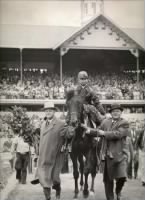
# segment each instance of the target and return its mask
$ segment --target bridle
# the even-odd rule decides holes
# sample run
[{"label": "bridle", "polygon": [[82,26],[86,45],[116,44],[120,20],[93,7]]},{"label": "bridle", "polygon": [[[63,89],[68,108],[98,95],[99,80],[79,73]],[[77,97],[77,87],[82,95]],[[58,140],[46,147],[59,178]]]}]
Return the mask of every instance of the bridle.
[{"label": "bridle", "polygon": [[72,126],[77,128],[78,127],[82,124],[81,123],[80,117],[77,117],[81,115],[80,114],[76,112],[71,112],[70,115],[70,125],[72,125]]}]

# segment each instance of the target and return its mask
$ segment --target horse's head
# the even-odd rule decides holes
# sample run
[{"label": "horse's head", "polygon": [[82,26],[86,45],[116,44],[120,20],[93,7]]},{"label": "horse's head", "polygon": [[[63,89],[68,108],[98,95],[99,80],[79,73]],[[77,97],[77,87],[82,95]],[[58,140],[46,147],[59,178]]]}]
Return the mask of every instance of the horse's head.
[{"label": "horse's head", "polygon": [[83,103],[81,99],[78,95],[74,94],[75,95],[71,97],[67,103],[68,112],[68,116],[69,124],[75,127],[77,127],[81,124],[83,117]]}]

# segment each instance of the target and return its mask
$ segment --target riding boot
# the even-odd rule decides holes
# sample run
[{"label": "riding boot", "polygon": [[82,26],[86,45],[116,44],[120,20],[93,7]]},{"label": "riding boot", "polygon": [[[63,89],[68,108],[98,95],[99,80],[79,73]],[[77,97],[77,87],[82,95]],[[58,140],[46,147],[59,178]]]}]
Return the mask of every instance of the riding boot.
[{"label": "riding boot", "polygon": [[46,200],[51,200],[51,188],[43,188],[43,190]]}]

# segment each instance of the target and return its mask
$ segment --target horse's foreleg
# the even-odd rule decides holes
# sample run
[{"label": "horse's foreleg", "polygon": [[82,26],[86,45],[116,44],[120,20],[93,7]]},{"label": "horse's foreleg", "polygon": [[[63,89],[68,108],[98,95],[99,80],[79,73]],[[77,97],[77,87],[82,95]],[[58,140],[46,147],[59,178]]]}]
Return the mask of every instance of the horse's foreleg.
[{"label": "horse's foreleg", "polygon": [[81,172],[80,183],[80,189],[82,192],[83,188],[83,183],[84,185],[83,178],[83,172]]},{"label": "horse's foreleg", "polygon": [[90,191],[94,193],[94,186],[96,174],[98,172],[99,168],[99,162],[98,153],[96,156],[97,150],[95,146],[94,149],[92,151],[91,156],[92,154],[92,159],[90,160],[92,168],[91,169],[91,179],[92,177]]},{"label": "horse's foreleg", "polygon": [[83,194],[84,198],[87,198],[89,194],[88,185],[88,176],[90,171],[88,159],[88,156],[86,156],[86,158],[84,170],[85,180]]},{"label": "horse's foreleg", "polygon": [[97,171],[96,169],[97,165],[97,162],[95,162],[95,157],[92,163],[92,167],[93,166],[91,170],[91,179],[92,177],[90,190],[92,192],[94,192],[94,187],[95,179]]},{"label": "horse's foreleg", "polygon": [[79,190],[78,187],[78,178],[74,178],[75,182],[75,188],[74,195],[74,199],[77,199],[78,197]]},{"label": "horse's foreleg", "polygon": [[84,164],[83,155],[79,155],[78,160],[79,160],[80,168],[80,176],[81,174],[80,181],[80,186],[81,186],[80,190],[83,190],[83,186],[84,182],[83,180],[84,168]]},{"label": "horse's foreleg", "polygon": [[91,186],[90,191],[93,192],[94,192],[94,186],[95,178],[96,174],[91,174],[92,179],[91,182]]},{"label": "horse's foreleg", "polygon": [[90,151],[86,154],[85,158],[86,158],[84,170],[85,180],[84,188],[83,192],[84,198],[87,198],[89,194],[88,185],[88,176],[91,171],[92,165],[91,166],[92,162],[91,163],[92,158],[91,160],[92,152]]},{"label": "horse's foreleg", "polygon": [[89,194],[88,185],[88,177],[89,173],[85,173],[85,181],[83,193],[84,198],[87,198]]},{"label": "horse's foreleg", "polygon": [[78,187],[78,183],[79,173],[78,169],[77,156],[75,156],[72,154],[70,154],[71,159],[73,164],[73,175],[75,183],[75,187],[74,194],[75,192],[74,197],[74,199],[77,199],[79,191]]}]

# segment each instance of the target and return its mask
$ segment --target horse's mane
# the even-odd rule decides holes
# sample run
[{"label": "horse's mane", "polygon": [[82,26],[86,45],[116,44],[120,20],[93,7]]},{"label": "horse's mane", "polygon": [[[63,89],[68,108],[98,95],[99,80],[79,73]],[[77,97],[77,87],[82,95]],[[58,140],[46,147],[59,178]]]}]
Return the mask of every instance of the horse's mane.
[{"label": "horse's mane", "polygon": [[66,102],[68,102],[74,95],[74,89],[71,89],[67,91],[66,94]]},{"label": "horse's mane", "polygon": [[74,88],[72,89],[71,89],[67,92],[66,97],[66,103],[68,103],[74,98],[81,103],[83,103],[82,100],[81,96],[76,92]]}]

